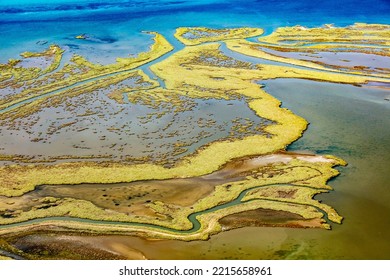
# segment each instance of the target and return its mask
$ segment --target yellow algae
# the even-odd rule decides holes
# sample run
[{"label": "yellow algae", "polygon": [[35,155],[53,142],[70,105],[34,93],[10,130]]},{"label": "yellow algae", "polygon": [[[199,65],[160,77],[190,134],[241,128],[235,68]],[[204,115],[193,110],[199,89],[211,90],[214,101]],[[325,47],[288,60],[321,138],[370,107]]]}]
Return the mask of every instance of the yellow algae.
[{"label": "yellow algae", "polygon": [[120,90],[114,90],[108,94],[106,95],[110,98],[114,100],[118,103],[120,104],[124,104],[125,102],[123,96],[123,92]]},{"label": "yellow algae", "polygon": [[124,65],[128,65],[134,68],[141,65],[158,58],[169,52],[173,50],[173,46],[160,34],[156,32],[146,32],[146,33],[154,35],[154,44],[150,48],[149,52],[143,52],[139,54],[133,58],[117,58],[117,63],[120,64],[115,67],[120,68]]},{"label": "yellow algae", "polygon": [[182,111],[186,109],[186,101],[179,98],[186,94],[185,92],[173,90],[167,90],[160,87],[156,87],[148,90],[133,90],[128,93],[128,99],[130,103],[137,104],[141,104],[149,106],[149,107],[158,108],[164,104],[168,104],[172,106],[177,106],[176,112]]},{"label": "yellow algae", "polygon": [[[37,67],[22,67],[19,65],[24,59],[10,59],[7,64],[0,64],[0,88],[12,86],[17,88],[21,86],[26,82],[28,83],[35,79],[36,79],[43,75],[51,72],[58,68],[60,64],[62,57],[64,51],[60,47],[56,45],[51,45],[48,49],[40,53],[30,52],[25,52],[20,55],[25,59],[32,58],[39,58],[50,61],[49,65],[44,69]],[[0,100],[0,104],[7,102],[11,99],[3,98]]]},{"label": "yellow algae", "polygon": [[[390,56],[389,47],[390,25],[368,24],[361,23],[345,27],[335,27],[332,25],[325,25],[324,27],[310,28],[306,28],[301,26],[287,27],[281,27],[271,34],[260,38],[257,43],[252,43],[241,40],[236,40],[236,42],[227,42],[229,48],[235,51],[248,55],[285,63],[327,71],[352,74],[378,78],[390,78],[389,69],[367,65],[345,65],[332,61],[327,62],[316,61],[315,55],[324,52],[332,52],[336,54],[351,53],[366,54],[382,56]],[[283,52],[297,52],[313,55],[306,55],[306,58],[298,59],[287,58],[282,55]],[[280,52],[276,55],[271,53],[271,49]]]},{"label": "yellow algae", "polygon": [[[16,119],[28,116],[38,111],[48,105],[55,106],[64,102],[65,98],[72,97],[94,91],[100,89],[109,87],[132,77],[140,77],[141,81],[137,84],[141,84],[141,82],[147,82],[151,85],[144,88],[152,88],[156,86],[157,82],[153,80],[146,76],[142,70],[133,70],[135,71],[116,74],[108,77],[78,85],[68,90],[59,91],[59,92],[43,98],[37,99],[29,103],[20,106],[17,110],[13,110],[0,114],[0,119],[7,119],[11,122],[16,120]],[[125,91],[129,91],[142,86],[136,84],[134,87],[130,87],[122,89]]]},{"label": "yellow algae", "polygon": [[[211,89],[218,89],[224,91],[233,90],[244,96],[251,97],[260,97],[264,94],[259,94],[259,90],[255,89],[257,86],[251,82],[255,80],[282,78],[296,78],[352,84],[359,83],[364,83],[369,80],[382,81],[387,81],[387,79],[367,76],[351,75],[339,72],[336,73],[328,71],[314,71],[310,69],[306,69],[284,66],[262,64],[252,69],[246,69],[217,66],[204,65],[196,63],[191,65],[187,62],[205,52],[218,50],[219,44],[209,44],[207,45],[188,47],[176,53],[163,61],[153,65],[151,69],[165,81],[167,88],[181,88],[188,85],[202,87],[206,86]],[[216,80],[211,77],[225,77],[225,80]],[[271,98],[267,97],[264,101],[265,102]],[[207,92],[203,93],[208,97]],[[254,52],[253,56],[257,56]]]},{"label": "yellow algae", "polygon": [[[312,198],[314,194],[328,191],[325,185],[312,188],[295,184],[303,180],[320,176],[328,179],[333,176],[333,166],[339,162],[333,159],[328,162],[300,160],[295,159],[285,164],[272,165],[266,166],[267,170],[261,169],[244,179],[244,180],[216,186],[214,192],[193,204],[185,207],[172,204],[168,204],[161,201],[154,201],[150,203],[150,208],[161,217],[170,217],[162,219],[152,219],[148,216],[128,215],[112,210],[102,209],[87,201],[68,198],[62,199],[46,197],[37,202],[36,206],[27,211],[13,210],[8,214],[7,218],[0,218],[0,224],[20,222],[31,219],[55,216],[64,216],[83,218],[94,220],[105,221],[136,222],[144,225],[151,224],[161,226],[167,229],[188,230],[193,226],[186,217],[192,213],[204,211],[218,205],[222,205],[236,199],[243,191],[251,189],[242,201],[251,200],[251,202],[228,207],[209,213],[202,214],[197,218],[201,223],[201,227],[196,233],[206,237],[220,230],[216,221],[227,215],[256,208],[255,206],[267,209],[291,211],[300,215],[306,219],[321,218],[322,214],[315,210],[316,207],[322,209],[333,222],[340,222],[342,218],[330,207],[322,204]],[[162,229],[151,229],[157,237],[166,230]],[[81,167],[73,171],[65,170],[69,175],[77,173],[79,169],[86,169]],[[288,193],[292,190],[296,190],[294,194],[287,197],[280,192]],[[171,233],[170,238],[181,239],[179,235]],[[84,224],[85,229],[94,230],[89,224]],[[186,238],[200,238],[189,234]],[[116,168],[107,170],[107,172],[115,172]],[[8,210],[2,209],[2,215]],[[291,184],[289,187],[280,184]],[[139,227],[139,231],[146,231]],[[252,200],[259,200],[257,203]],[[132,224],[127,227],[132,228]],[[327,225],[322,225],[327,229]]]},{"label": "yellow algae", "polygon": [[[366,78],[360,80],[360,82],[364,82],[368,80],[377,80],[383,82],[388,81],[388,78],[390,78],[390,74],[386,73],[377,74],[373,73],[366,73],[361,71],[353,70],[348,72],[337,69],[326,67],[320,64],[313,61],[308,61],[291,58],[283,57],[271,54],[266,51],[266,49],[261,49],[259,44],[246,41],[242,40],[234,40],[226,42],[226,45],[230,50],[250,56],[264,59],[272,61],[280,62],[288,64],[292,66],[301,66],[317,70],[330,72],[342,74],[351,74],[363,76]],[[345,78],[341,81],[338,82],[342,82],[349,83],[349,79]],[[292,48],[295,50],[297,48]]]},{"label": "yellow algae", "polygon": [[[276,201],[283,202],[290,202],[302,205],[316,206],[326,212],[330,220],[337,223],[341,223],[342,218],[336,213],[334,209],[326,205],[313,200],[314,195],[324,192],[324,191],[316,189],[304,188],[296,186],[280,186],[275,187],[268,187],[254,190],[249,193],[244,197],[243,201],[251,200],[255,199]],[[281,208],[276,210],[282,210]]]},{"label": "yellow algae", "polygon": [[[294,78],[353,84],[360,84],[369,81],[387,82],[386,75],[351,72],[328,68],[316,63],[272,55],[258,48],[267,44],[276,44],[299,38],[306,42],[326,43],[321,36],[343,43],[362,43],[362,36],[371,36],[375,44],[386,45],[388,40],[382,39],[388,32],[387,26],[357,24],[347,28],[337,28],[329,25],[324,28],[312,29],[297,27],[278,30],[273,34],[261,38],[263,43],[253,43],[240,39],[260,35],[263,30],[255,28],[221,29],[195,28],[178,28],[175,36],[187,46],[164,60],[153,65],[149,68],[165,82],[165,89],[140,70],[129,71],[170,52],[173,48],[159,33],[153,33],[155,42],[150,51],[140,54],[136,57],[118,58],[116,64],[106,65],[95,64],[78,55],[73,56],[69,64],[55,72],[47,75],[46,79],[55,78],[56,82],[46,84],[42,80],[3,103],[0,108],[5,108],[24,100],[75,84],[72,88],[62,90],[1,114],[1,119],[15,121],[27,117],[49,105],[54,107],[63,103],[66,98],[113,86],[107,96],[122,105],[127,102],[161,110],[143,117],[145,122],[153,121],[152,116],[162,119],[168,106],[174,107],[174,114],[180,114],[195,105],[186,99],[206,99],[245,100],[249,108],[258,116],[271,122],[263,128],[267,135],[247,135],[241,138],[220,139],[202,146],[191,154],[183,157],[168,167],[161,164],[147,163],[147,157],[140,157],[137,164],[127,164],[123,162],[98,162],[98,156],[95,162],[70,162],[49,164],[13,165],[0,165],[0,177],[3,183],[0,187],[0,193],[4,200],[21,198],[40,185],[72,185],[84,183],[97,183],[102,184],[180,178],[194,178],[215,172],[227,163],[249,156],[274,154],[299,138],[307,126],[307,122],[289,110],[280,106],[280,101],[267,94],[255,81],[280,78]],[[309,156],[297,155],[285,162],[274,162],[257,168],[228,183],[214,185],[214,190],[190,205],[181,205],[161,199],[145,200],[144,205],[147,210],[144,214],[125,213],[115,209],[100,207],[87,200],[71,198],[48,197],[21,208],[16,204],[0,208],[0,224],[9,224],[31,220],[31,225],[20,225],[17,229],[30,229],[54,224],[67,229],[87,232],[136,234],[149,237],[185,240],[205,239],[223,230],[219,220],[229,215],[259,208],[294,213],[308,220],[315,220],[320,228],[330,228],[324,218],[336,223],[341,223],[342,218],[334,209],[315,200],[314,195],[332,190],[326,184],[328,180],[338,174],[335,165],[346,165],[343,160],[330,156],[313,159]],[[289,64],[285,66],[243,62],[222,53],[219,43],[209,43],[222,40],[230,50],[246,55]],[[128,78],[138,76],[149,84],[117,89],[116,85]],[[35,218],[49,218],[59,216],[81,218],[98,221],[94,224],[86,222],[48,220],[34,223]],[[11,62],[2,68],[7,69],[0,80],[4,82],[19,62]],[[186,151],[186,143],[177,141],[173,153],[179,155]],[[248,122],[241,123],[232,121],[234,130],[244,132],[248,127]],[[195,212],[201,228],[191,232],[194,223],[187,218]],[[2,161],[15,161],[18,156],[0,155]],[[20,163],[29,162],[30,158],[19,156]],[[2,233],[15,230],[11,227],[0,229]],[[70,156],[59,156],[55,159],[74,159]],[[122,222],[116,225],[105,223],[110,221]],[[125,128],[109,127],[113,131]],[[294,47],[304,45],[298,42]],[[60,127],[73,124],[69,122]]]},{"label": "yellow algae", "polygon": [[[167,88],[177,88],[170,83],[178,84],[177,92],[191,97],[191,92],[180,91],[182,83],[200,86],[204,85],[222,91],[226,89],[235,90],[236,94],[252,98],[248,105],[259,116],[276,122],[276,124],[267,126],[265,130],[273,135],[271,139],[261,135],[249,136],[239,140],[222,141],[213,143],[180,161],[175,167],[167,169],[160,166],[144,165],[140,168],[144,175],[134,176],[132,170],[138,170],[138,166],[130,166],[124,165],[120,168],[128,171],[125,177],[114,175],[118,172],[111,173],[110,178],[101,178],[99,164],[89,168],[91,175],[78,178],[77,173],[66,180],[66,184],[74,184],[82,182],[98,182],[102,183],[132,181],[138,179],[146,179],[150,178],[161,179],[172,177],[190,177],[209,173],[216,170],[226,162],[238,157],[270,153],[283,149],[290,143],[298,138],[306,127],[307,122],[286,109],[280,107],[280,102],[266,93],[250,81],[260,76],[261,70],[221,69],[215,67],[206,69],[196,70],[196,66],[183,75],[179,74],[182,70],[174,63],[180,63],[181,60],[166,64],[178,55],[176,54],[170,58],[153,66],[152,70],[165,80]],[[49,184],[48,179],[44,180],[46,172],[37,167],[37,172],[34,176],[40,183],[29,182],[27,188],[20,183],[15,191],[9,191],[7,195],[12,195],[13,192],[20,194],[31,189],[38,184]],[[72,163],[68,165],[56,165],[52,170],[51,175],[58,174],[57,182],[50,182],[51,184],[62,183],[61,174],[67,173],[62,169],[70,167]],[[224,76],[231,79],[224,81],[216,81],[210,78],[210,71],[224,71]],[[36,103],[29,106],[35,111]],[[207,91],[202,96],[210,97]],[[212,44],[207,47],[217,47]],[[156,168],[160,172],[153,172]],[[106,166],[101,170],[107,170]],[[234,78],[235,83],[231,83]]]},{"label": "yellow algae", "polygon": [[19,55],[23,57],[23,58],[38,57],[46,56],[50,56],[60,54],[64,53],[63,52],[63,50],[57,45],[51,45],[48,49],[42,52],[24,52]]},{"label": "yellow algae", "polygon": [[371,44],[367,45],[363,44],[360,45],[351,43],[313,43],[307,42],[307,44],[297,45],[290,45],[282,44],[276,45],[262,42],[258,42],[254,44],[256,44],[262,48],[266,50],[273,50],[287,52],[300,52],[308,54],[315,54],[318,52],[323,52],[344,53],[353,52],[367,54],[374,54],[384,56],[389,56],[390,54],[388,47],[384,47],[379,45]]},{"label": "yellow algae", "polygon": [[79,39],[83,40],[87,39],[87,35],[85,34],[80,34],[74,37],[77,39]]},{"label": "yellow algae", "polygon": [[254,37],[263,34],[263,30],[259,28],[248,28],[250,27],[235,28],[215,29],[203,27],[181,27],[176,29],[175,37],[185,45],[197,45],[208,42],[213,42],[217,41],[234,39]]},{"label": "yellow algae", "polygon": [[303,26],[283,27],[276,28],[276,31],[269,35],[259,38],[260,42],[275,44],[283,44],[295,46],[301,46],[311,42],[316,42],[321,43],[325,42],[338,43],[353,43],[354,45],[365,44],[369,44],[381,46],[390,46],[390,26],[383,24],[372,24],[358,23],[345,27],[335,27],[330,25],[323,27],[308,28]]},{"label": "yellow algae", "polygon": [[[104,65],[94,64],[77,55],[72,58],[73,66],[68,64],[62,70],[52,74],[56,78],[54,82],[51,81],[51,74],[47,75],[41,80],[36,80],[37,86],[31,85],[20,93],[19,94],[15,94],[7,98],[0,99],[0,109],[6,108],[23,101],[35,97],[40,96],[53,91],[62,89],[73,84],[98,77],[103,77],[112,74],[127,71],[154,60],[171,51],[173,48],[163,36],[155,32],[151,32],[154,36],[154,44],[150,47],[150,51],[141,53],[137,57],[123,58],[118,58],[116,63],[108,65]],[[63,78],[66,74],[70,75],[66,78]],[[77,72],[72,73],[74,70],[78,70]],[[77,68],[81,67],[81,71]]]}]

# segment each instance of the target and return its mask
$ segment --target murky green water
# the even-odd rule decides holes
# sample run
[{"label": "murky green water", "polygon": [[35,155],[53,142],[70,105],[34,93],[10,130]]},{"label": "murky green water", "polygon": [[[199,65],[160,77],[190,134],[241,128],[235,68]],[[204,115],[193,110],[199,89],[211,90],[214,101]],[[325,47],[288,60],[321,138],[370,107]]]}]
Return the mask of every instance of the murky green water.
[{"label": "murky green water", "polygon": [[317,197],[326,203],[336,208],[345,219],[342,225],[333,225],[333,231],[311,231],[283,230],[287,235],[284,245],[291,243],[291,248],[301,248],[304,244],[308,247],[312,258],[351,259],[369,259],[390,258],[390,131],[390,102],[384,100],[384,96],[389,94],[388,90],[378,89],[360,88],[352,86],[291,79],[278,79],[264,83],[268,92],[283,102],[283,106],[289,108],[294,112],[308,120],[311,124],[303,137],[290,146],[289,150],[294,151],[307,150],[318,153],[331,154],[342,158],[348,162],[348,166],[340,169],[341,175],[329,183],[336,191]]}]

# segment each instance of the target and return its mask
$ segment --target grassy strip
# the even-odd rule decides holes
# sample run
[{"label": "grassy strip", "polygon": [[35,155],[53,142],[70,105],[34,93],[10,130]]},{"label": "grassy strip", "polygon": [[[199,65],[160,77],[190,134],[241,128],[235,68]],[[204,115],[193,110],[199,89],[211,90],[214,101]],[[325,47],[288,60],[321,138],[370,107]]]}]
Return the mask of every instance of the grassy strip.
[{"label": "grassy strip", "polygon": [[[148,82],[152,85],[146,88],[152,88],[156,86],[157,82],[151,79],[141,70],[135,70],[128,73],[122,73],[111,76],[94,81],[91,81],[81,85],[76,86],[70,89],[64,90],[59,92],[33,101],[25,104],[19,107],[18,110],[13,110],[0,114],[0,119],[6,119],[10,122],[14,121],[20,118],[26,117],[46,107],[54,107],[64,102],[65,98],[73,97],[95,91],[100,89],[107,88],[110,86],[115,85],[127,79],[134,77],[141,77],[141,80]],[[123,90],[130,90],[134,89],[129,87]],[[133,88],[137,88],[137,85]]]},{"label": "grassy strip", "polygon": [[237,39],[244,38],[252,37],[261,35],[264,31],[259,28],[250,28],[246,27],[240,28],[213,29],[204,27],[181,27],[176,29],[174,36],[180,41],[184,44],[189,46],[193,45],[197,45],[208,42],[213,42],[223,40]]},{"label": "grassy strip", "polygon": [[323,27],[307,28],[302,26],[282,27],[277,28],[276,31],[269,35],[259,38],[259,41],[274,44],[283,44],[295,46],[305,45],[308,42],[331,42],[335,43],[374,44],[380,46],[390,46],[390,25],[380,24],[376,24],[354,23],[356,24],[345,27],[335,27],[332,25],[327,25]]},{"label": "grassy strip", "polygon": [[[178,235],[188,235],[192,238],[206,238],[211,234],[220,230],[216,221],[227,215],[234,213],[256,209],[245,207],[249,205],[256,205],[252,203],[238,204],[200,215],[198,219],[201,223],[201,228],[196,235],[172,232],[167,229],[185,230],[191,229],[192,225],[187,218],[190,214],[207,210],[234,200],[244,191],[253,188],[244,198],[243,201],[265,198],[275,200],[273,201],[261,202],[261,208],[288,211],[298,214],[308,219],[314,218],[313,206],[317,207],[326,212],[332,221],[340,222],[341,218],[333,208],[321,204],[313,199],[313,195],[326,191],[326,184],[319,189],[296,186],[286,186],[282,184],[292,184],[320,176],[324,182],[334,176],[336,172],[332,167],[343,162],[335,159],[325,162],[315,162],[295,159],[286,164],[271,165],[267,173],[260,170],[242,181],[234,182],[216,186],[213,193],[190,206],[182,207],[172,204],[168,204],[161,201],[151,201],[148,206],[163,219],[153,219],[149,216],[140,216],[128,215],[111,210],[109,211],[98,207],[87,201],[68,198],[61,199],[47,197],[29,211],[13,211],[14,217],[0,218],[0,224],[10,224],[38,218],[57,216],[65,216],[89,219],[99,221],[136,222],[145,226],[120,225],[128,230],[144,231],[151,232],[155,235],[167,235],[179,239]],[[78,227],[95,231],[95,225],[81,222]],[[112,227],[111,232],[116,230],[117,225],[106,225],[102,222],[101,227],[107,228]],[[168,229],[147,228],[147,224],[157,225]],[[13,227],[8,229],[2,229],[3,232],[12,231]],[[317,212],[316,217],[322,217],[322,214]],[[297,205],[291,208],[291,204]],[[273,207],[267,208],[267,204]]]},{"label": "grassy strip", "polygon": [[[141,53],[136,57],[126,58],[118,58],[116,64],[104,65],[94,64],[89,62],[80,56],[73,57],[72,60],[76,67],[75,71],[82,66],[82,70],[77,73],[67,72],[73,68],[68,65],[65,72],[61,72],[53,74],[57,78],[54,82],[40,83],[43,81],[37,80],[38,86],[31,86],[19,94],[14,95],[8,99],[0,100],[0,110],[4,109],[25,100],[35,97],[75,84],[75,83],[119,72],[121,72],[133,69],[156,59],[174,49],[163,36],[154,32],[150,33],[155,35],[154,40],[154,44],[151,46],[150,51]],[[70,74],[68,78],[63,78],[65,74]],[[51,79],[50,75],[45,78],[49,80]]]},{"label": "grassy strip", "polygon": [[[329,68],[317,63],[292,58],[288,58],[275,55],[266,52],[260,49],[260,45],[256,43],[249,42],[242,40],[234,40],[226,42],[227,48],[231,50],[245,55],[264,59],[284,63],[289,64],[293,66],[299,66],[306,67],[310,68],[314,70],[319,70],[337,74],[344,75],[344,79],[342,80],[338,79],[337,82],[350,83],[357,82],[363,83],[369,80],[384,82],[389,81],[389,75],[383,74],[371,74],[359,71],[348,71],[348,72],[337,69]],[[351,74],[365,76],[357,80],[350,80],[351,76],[349,76],[349,80],[345,74]],[[317,72],[322,78],[321,73]]]},{"label": "grassy strip", "polygon": [[[27,52],[20,54],[24,58],[38,57],[47,58],[53,58],[53,60],[50,64],[46,69],[42,69],[38,67],[20,67],[19,64],[22,60],[18,59],[10,59],[7,64],[0,64],[0,68],[1,72],[0,77],[0,88],[4,88],[9,87],[18,88],[23,86],[24,82],[31,83],[31,81],[37,79],[43,75],[51,72],[58,68],[61,62],[62,56],[64,51],[60,47],[56,45],[51,45],[48,49],[43,52],[39,53]],[[7,98],[3,98],[0,100],[0,104],[4,104],[13,100],[13,96]]]}]

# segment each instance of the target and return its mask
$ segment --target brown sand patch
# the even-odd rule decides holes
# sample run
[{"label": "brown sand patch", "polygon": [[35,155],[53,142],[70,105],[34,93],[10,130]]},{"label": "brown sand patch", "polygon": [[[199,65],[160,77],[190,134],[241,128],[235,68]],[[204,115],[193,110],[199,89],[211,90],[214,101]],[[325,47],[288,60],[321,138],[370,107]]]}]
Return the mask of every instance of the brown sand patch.
[{"label": "brown sand patch", "polygon": [[55,236],[43,234],[37,235],[35,234],[22,237],[16,240],[12,245],[21,250],[28,255],[33,256],[33,258],[42,259],[76,259],[80,260],[99,259],[127,259],[127,257],[107,248],[101,247],[98,244],[89,242],[93,240],[84,240],[70,235],[68,236]]},{"label": "brown sand patch", "polygon": [[313,227],[311,220],[307,221],[300,215],[292,213],[286,211],[278,210],[264,209],[260,208],[255,210],[246,211],[226,216],[218,221],[226,231],[227,230],[243,227],[254,226],[258,227],[263,226],[294,227]]}]

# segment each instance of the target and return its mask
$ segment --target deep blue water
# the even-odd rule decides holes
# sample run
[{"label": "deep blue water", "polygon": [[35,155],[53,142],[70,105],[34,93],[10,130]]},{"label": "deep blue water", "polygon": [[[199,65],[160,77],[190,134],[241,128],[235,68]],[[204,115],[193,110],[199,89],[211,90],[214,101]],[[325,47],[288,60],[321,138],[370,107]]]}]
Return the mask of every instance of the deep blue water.
[{"label": "deep blue water", "polygon": [[[48,46],[36,44],[40,41],[46,41],[75,49],[79,48],[78,53],[87,54],[94,50],[101,56],[106,56],[111,60],[120,55],[124,56],[146,50],[151,42],[151,36],[139,33],[143,30],[151,30],[160,32],[165,35],[173,34],[175,28],[181,26],[237,27],[238,26],[256,26],[265,28],[268,33],[279,26],[294,25],[317,26],[327,23],[333,23],[338,26],[345,26],[356,22],[379,23],[389,23],[390,7],[390,1],[380,0],[367,1],[337,0],[324,1],[320,0],[301,1],[259,0],[250,0],[244,1],[232,0],[228,1],[206,0],[191,1],[187,0],[161,0],[149,1],[145,0],[131,1],[125,0],[103,1],[89,0],[85,1],[69,0],[54,0],[49,1],[41,0],[0,0],[0,63],[15,57],[20,53],[27,50],[34,51],[40,51]],[[94,40],[82,42],[73,38],[82,32],[91,35]]]}]

